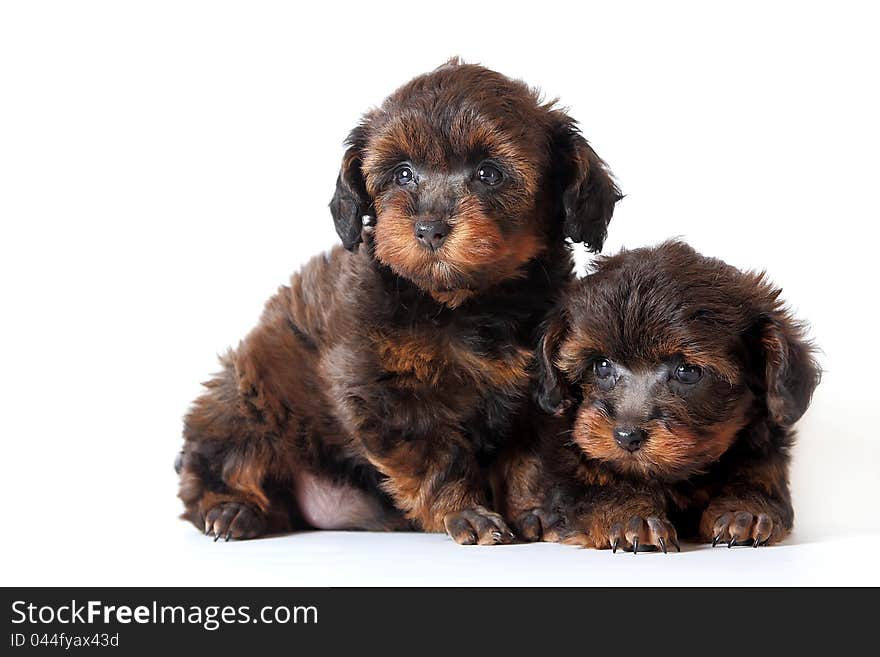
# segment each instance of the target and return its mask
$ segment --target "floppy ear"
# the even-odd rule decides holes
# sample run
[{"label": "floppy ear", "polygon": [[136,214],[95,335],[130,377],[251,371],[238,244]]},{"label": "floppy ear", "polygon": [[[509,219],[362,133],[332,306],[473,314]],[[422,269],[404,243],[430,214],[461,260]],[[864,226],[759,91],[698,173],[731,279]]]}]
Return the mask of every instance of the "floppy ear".
[{"label": "floppy ear", "polygon": [[599,157],[580,133],[575,121],[562,112],[555,109],[552,147],[553,171],[559,187],[564,235],[573,241],[585,243],[590,251],[600,252],[607,234],[607,228],[612,216],[615,204],[623,197],[604,161]]},{"label": "floppy ear", "polygon": [[794,321],[785,311],[774,311],[765,315],[761,323],[760,340],[764,355],[764,371],[766,390],[766,403],[771,420],[782,427],[788,427],[794,424],[805,412],[811,400],[813,392],[821,378],[821,370],[814,356],[814,349],[804,336],[804,326]]},{"label": "floppy ear", "polygon": [[539,342],[536,358],[536,380],[533,390],[534,400],[543,411],[558,416],[564,415],[572,403],[572,399],[567,382],[564,375],[557,366],[555,361],[561,344],[567,331],[567,325],[560,311],[555,317],[545,323],[542,337]]},{"label": "floppy ear", "polygon": [[354,250],[362,240],[361,234],[366,216],[375,217],[372,200],[366,191],[366,185],[361,168],[362,153],[366,143],[366,127],[360,126],[352,131],[346,141],[348,147],[343,157],[341,168],[336,183],[336,189],[330,204],[330,209],[337,232],[347,250]]}]

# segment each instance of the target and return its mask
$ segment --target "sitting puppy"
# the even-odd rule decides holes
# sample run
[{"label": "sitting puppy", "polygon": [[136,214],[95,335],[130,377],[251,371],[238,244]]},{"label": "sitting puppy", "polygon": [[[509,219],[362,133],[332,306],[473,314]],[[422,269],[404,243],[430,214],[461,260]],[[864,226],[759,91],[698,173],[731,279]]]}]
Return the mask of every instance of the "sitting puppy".
[{"label": "sitting puppy", "polygon": [[598,548],[641,550],[678,548],[678,536],[731,545],[765,545],[782,540],[792,528],[793,514],[787,479],[793,425],[807,408],[820,374],[802,325],[791,318],[779,298],[780,290],[765,282],[763,274],[744,273],[716,259],[703,257],[684,243],[671,241],[654,248],[643,248],[600,259],[594,274],[572,285],[561,310],[549,324],[543,341],[538,402],[557,417],[542,432],[545,476],[551,483],[547,504],[559,517],[541,516],[546,538]]},{"label": "sitting puppy", "polygon": [[607,169],[565,113],[541,102],[535,90],[487,69],[454,61],[401,87],[351,132],[330,209],[343,246],[311,261],[269,300],[259,325],[222,362],[223,368],[185,418],[183,449],[177,463],[185,518],[215,537],[242,539],[303,528],[448,531],[458,543],[508,542],[513,536],[493,507],[489,484],[492,466],[528,400],[529,373],[541,323],[557,291],[572,277],[573,264],[566,238],[600,249],[619,193]]}]

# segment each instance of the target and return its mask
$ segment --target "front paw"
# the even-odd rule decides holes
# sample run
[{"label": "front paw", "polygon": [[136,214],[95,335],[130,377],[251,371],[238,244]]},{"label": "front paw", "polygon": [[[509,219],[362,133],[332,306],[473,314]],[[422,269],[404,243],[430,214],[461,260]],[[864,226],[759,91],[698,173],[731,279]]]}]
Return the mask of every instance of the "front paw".
[{"label": "front paw", "polygon": [[729,548],[736,545],[749,545],[756,547],[767,545],[777,542],[783,538],[787,532],[784,527],[782,522],[771,513],[757,510],[744,510],[734,505],[729,505],[734,508],[716,509],[711,508],[704,513],[701,522],[701,537],[707,542],[711,542],[714,548],[719,542],[725,542]]},{"label": "front paw", "polygon": [[211,508],[205,515],[205,534],[214,536],[214,542],[221,538],[228,542],[231,538],[239,540],[257,537],[265,532],[266,522],[263,516],[248,505],[236,502],[222,502]]},{"label": "front paw", "polygon": [[551,542],[559,542],[562,529],[561,519],[559,515],[536,507],[521,514],[514,520],[514,527],[518,536],[528,542],[544,541]]},{"label": "front paw", "polygon": [[444,525],[448,534],[460,545],[489,545],[511,543],[515,537],[499,514],[492,512],[481,506],[447,514],[444,519]]},{"label": "front paw", "polygon": [[611,549],[614,554],[619,549],[635,553],[661,550],[665,555],[672,546],[680,552],[680,546],[675,528],[666,518],[658,516],[635,516],[624,522],[600,523],[591,523],[589,530],[576,530],[563,537],[562,543],[602,549]]}]

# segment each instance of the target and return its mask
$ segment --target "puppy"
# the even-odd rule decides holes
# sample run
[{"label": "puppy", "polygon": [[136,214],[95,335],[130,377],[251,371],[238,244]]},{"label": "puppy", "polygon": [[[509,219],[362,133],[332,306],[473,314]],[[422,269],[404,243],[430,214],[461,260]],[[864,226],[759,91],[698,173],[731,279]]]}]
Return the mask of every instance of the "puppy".
[{"label": "puppy", "polygon": [[781,541],[792,529],[793,513],[788,484],[789,451],[794,439],[792,427],[805,411],[821,375],[810,344],[804,338],[804,325],[791,318],[779,298],[780,292],[759,274],[740,271],[720,261],[702,256],[684,243],[671,241],[654,248],[643,248],[600,259],[594,273],[572,286],[561,308],[549,323],[542,342],[537,400],[545,410],[557,415],[543,430],[544,467],[550,493],[546,504],[557,517],[542,516],[548,538],[598,548],[641,550],[677,548],[679,536],[717,544],[762,546]]},{"label": "puppy", "polygon": [[482,67],[452,61],[398,89],[350,133],[330,209],[342,246],[312,260],[269,300],[258,326],[222,360],[222,368],[184,419],[184,447],[178,462],[184,517],[216,539],[241,539],[305,528],[446,531],[459,543],[509,542],[513,534],[492,507],[491,470],[527,403],[530,369],[540,324],[555,294],[573,274],[568,238],[598,251],[620,194],[606,166],[580,134],[573,120],[524,84]]}]

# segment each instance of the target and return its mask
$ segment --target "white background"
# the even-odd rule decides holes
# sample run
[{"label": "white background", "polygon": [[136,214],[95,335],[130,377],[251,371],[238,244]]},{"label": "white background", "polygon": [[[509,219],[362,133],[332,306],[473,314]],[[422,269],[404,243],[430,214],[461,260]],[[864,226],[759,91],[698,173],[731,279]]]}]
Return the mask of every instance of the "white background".
[{"label": "white background", "polygon": [[[849,3],[632,4],[471,2],[296,3],[154,2],[4,2],[0,12],[0,275],[2,282],[2,375],[0,385],[2,584],[575,584],[880,583],[877,563],[878,513],[877,271],[878,159],[880,153],[877,18]],[[336,242],[328,207],[346,133],[362,113],[399,85],[456,54],[539,86],[568,106],[627,194],[613,218],[606,252],[681,235],[700,250],[742,267],[766,268],[800,316],[809,319],[827,372],[802,423],[792,476],[798,528],[785,546],[758,550],[690,548],[682,555],[616,555],[553,545],[464,548],[443,536],[315,533],[244,543],[214,544],[180,520],[172,462],[180,445],[181,417],[216,364],[216,354],[235,344],[255,322],[265,300],[302,262]]]}]

